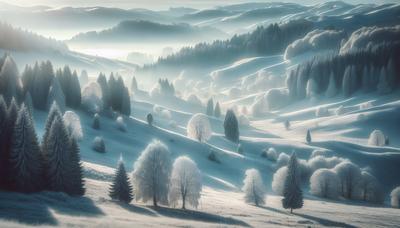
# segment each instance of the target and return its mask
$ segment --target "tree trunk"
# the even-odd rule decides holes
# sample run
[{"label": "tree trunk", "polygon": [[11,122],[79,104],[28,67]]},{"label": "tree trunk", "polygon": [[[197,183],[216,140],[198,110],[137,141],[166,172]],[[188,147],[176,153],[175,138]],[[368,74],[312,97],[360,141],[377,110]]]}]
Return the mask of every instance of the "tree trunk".
[{"label": "tree trunk", "polygon": [[186,210],[184,209],[186,209],[185,206],[185,200],[186,202],[185,197],[183,197],[182,202],[182,209]]},{"label": "tree trunk", "polygon": [[153,204],[156,208],[158,206],[157,203],[156,195],[154,193],[153,198]]},{"label": "tree trunk", "polygon": [[293,212],[293,208],[291,208],[290,211],[291,215]]}]

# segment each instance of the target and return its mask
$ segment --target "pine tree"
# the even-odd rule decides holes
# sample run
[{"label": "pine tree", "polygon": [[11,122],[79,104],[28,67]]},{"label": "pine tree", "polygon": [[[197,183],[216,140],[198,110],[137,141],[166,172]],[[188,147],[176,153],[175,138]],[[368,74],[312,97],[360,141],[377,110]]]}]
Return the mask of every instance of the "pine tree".
[{"label": "pine tree", "polygon": [[352,91],[351,83],[352,77],[352,73],[351,75],[352,69],[352,67],[350,66],[348,66],[345,71],[343,78],[342,85],[343,94],[345,97],[349,97],[351,95]]},{"label": "pine tree", "polygon": [[33,192],[41,190],[43,186],[42,175],[42,161],[39,143],[38,142],[32,119],[24,104],[19,111],[18,115],[12,136],[12,140],[9,163],[10,173],[12,173],[12,184],[15,190],[23,192]]},{"label": "pine tree", "polygon": [[129,92],[128,88],[124,87],[123,90],[122,102],[121,113],[128,116],[131,114],[131,104]]},{"label": "pine tree", "polygon": [[70,182],[70,169],[69,169],[71,153],[70,148],[70,139],[66,128],[61,117],[55,116],[52,124],[51,125],[50,132],[47,140],[44,146],[45,146],[44,150],[46,158],[46,180],[48,181],[47,186],[48,190],[55,191],[63,192],[67,192]]},{"label": "pine tree", "polygon": [[239,140],[239,136],[238,121],[235,114],[234,114],[233,110],[229,109],[228,109],[225,117],[224,124],[224,130],[226,138],[232,141],[236,142]]},{"label": "pine tree", "polygon": [[117,167],[113,181],[110,188],[109,195],[113,200],[117,200],[122,202],[129,203],[132,201],[133,197],[133,191],[132,186],[126,173],[122,157],[121,157],[118,163],[118,167]]},{"label": "pine tree", "polygon": [[80,159],[80,151],[79,146],[76,141],[74,137],[71,137],[69,144],[70,144],[70,149],[69,172],[70,184],[69,184],[67,193],[71,195],[81,196],[84,194],[85,190],[84,185],[82,165]]},{"label": "pine tree", "polygon": [[33,101],[31,95],[29,91],[27,91],[27,93],[25,95],[24,103],[31,115],[33,115],[33,109],[34,109],[33,105]]},{"label": "pine tree", "polygon": [[71,98],[71,102],[70,106],[75,109],[80,107],[82,98],[81,93],[81,89],[77,73],[78,72],[74,71],[71,77],[71,89],[70,93]]},{"label": "pine tree", "polygon": [[21,85],[17,67],[13,59],[9,56],[7,56],[4,61],[3,65],[0,70],[0,94],[2,94],[4,99],[7,104],[9,104],[13,98],[16,98],[18,101],[21,97],[22,89],[20,85]]},{"label": "pine tree", "polygon": [[207,108],[206,113],[208,116],[212,116],[214,113],[214,105],[213,100],[214,99],[210,98],[207,103]]},{"label": "pine tree", "polygon": [[336,82],[334,76],[333,71],[331,71],[331,74],[330,74],[328,87],[326,91],[325,96],[330,98],[335,96],[337,92]]},{"label": "pine tree", "polygon": [[307,132],[306,139],[307,143],[311,143],[312,141],[310,130],[307,130]]},{"label": "pine tree", "polygon": [[131,89],[133,92],[138,91],[138,85],[135,77],[133,77],[132,80],[131,85]]},{"label": "pine tree", "polygon": [[218,101],[215,106],[214,112],[214,116],[218,118],[221,116],[221,111],[220,106]]},{"label": "pine tree", "polygon": [[57,103],[58,107],[61,112],[64,112],[66,108],[66,99],[63,91],[59,82],[59,78],[58,77],[54,77],[52,81],[51,88],[50,86],[48,97],[48,102],[47,107],[51,108],[51,105],[53,105],[53,103]]},{"label": "pine tree", "polygon": [[5,138],[7,135],[7,106],[4,100],[2,95],[0,95],[0,188],[4,188],[6,184],[5,181],[8,176],[7,171],[9,152],[6,148],[6,142]]},{"label": "pine tree", "polygon": [[104,74],[100,73],[100,74],[97,79],[97,82],[100,86],[102,91],[102,98],[104,110],[107,110],[110,106],[110,91],[109,86],[107,82],[107,80]]},{"label": "pine tree", "polygon": [[302,191],[300,187],[300,171],[298,165],[297,157],[295,152],[294,151],[290,158],[288,165],[288,173],[284,184],[283,197],[282,202],[283,208],[287,209],[290,208],[290,212],[292,213],[293,209],[298,209],[303,207],[303,196]]},{"label": "pine tree", "polygon": [[55,117],[57,117],[61,118],[62,116],[57,103],[55,102],[54,101],[51,107],[46,121],[45,126],[44,132],[41,144],[42,150],[43,153],[46,154],[48,153],[45,151],[44,152],[45,146],[50,134],[50,129]]},{"label": "pine tree", "polygon": [[148,124],[151,126],[152,126],[153,122],[153,116],[150,112],[148,115],[147,113],[147,118],[146,116]]}]

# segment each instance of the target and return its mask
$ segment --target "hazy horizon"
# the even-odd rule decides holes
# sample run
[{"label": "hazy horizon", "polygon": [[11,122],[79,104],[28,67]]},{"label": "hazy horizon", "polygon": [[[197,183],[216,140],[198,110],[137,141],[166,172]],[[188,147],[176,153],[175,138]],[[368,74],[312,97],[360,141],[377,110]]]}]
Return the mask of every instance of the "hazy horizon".
[{"label": "hazy horizon", "polygon": [[[170,0],[166,1],[156,0],[114,0],[116,1],[108,0],[88,0],[83,2],[79,0],[62,0],[58,1],[50,0],[2,0],[1,2],[14,5],[23,6],[32,6],[43,5],[53,7],[63,7],[67,6],[78,7],[101,6],[106,7],[112,7],[128,9],[137,8],[143,8],[155,10],[162,10],[174,7],[190,7],[200,9],[205,8],[209,8],[217,6],[243,3],[258,2],[290,2],[309,5],[321,3],[330,1],[305,0],[300,3],[297,1],[292,0],[286,1],[273,1],[265,0],[267,1],[257,0],[222,0],[218,1],[206,0],[186,1],[182,0]],[[346,0],[342,2],[354,4],[367,4],[371,3],[378,4],[391,3],[395,3],[399,1],[393,0],[381,0],[377,1],[369,0],[364,1],[358,0]]]}]

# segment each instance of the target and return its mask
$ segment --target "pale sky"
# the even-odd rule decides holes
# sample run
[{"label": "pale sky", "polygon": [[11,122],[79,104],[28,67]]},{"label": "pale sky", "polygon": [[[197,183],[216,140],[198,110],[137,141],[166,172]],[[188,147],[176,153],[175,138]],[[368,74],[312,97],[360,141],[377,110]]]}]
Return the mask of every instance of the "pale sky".
[{"label": "pale sky", "polygon": [[[23,6],[42,5],[53,6],[51,7],[70,6],[76,7],[85,6],[101,6],[110,7],[127,8],[125,9],[134,8],[138,8],[157,9],[155,10],[163,9],[167,9],[171,7],[179,7],[181,6],[199,8],[207,8],[219,5],[240,3],[247,2],[272,2],[269,0],[200,0],[0,0],[0,2]],[[399,0],[346,0],[346,2],[353,3],[374,3],[378,4],[387,3],[399,2]],[[303,0],[300,4],[313,4],[327,1],[307,0]],[[299,1],[291,0],[284,0],[280,2],[295,2],[299,3]]]}]

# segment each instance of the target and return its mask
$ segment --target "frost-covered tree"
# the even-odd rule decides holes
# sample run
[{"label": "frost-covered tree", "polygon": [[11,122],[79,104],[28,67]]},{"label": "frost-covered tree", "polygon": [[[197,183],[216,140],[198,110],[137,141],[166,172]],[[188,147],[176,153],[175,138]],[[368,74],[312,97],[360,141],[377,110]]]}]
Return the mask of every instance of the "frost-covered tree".
[{"label": "frost-covered tree", "polygon": [[148,113],[146,117],[147,121],[147,122],[151,127],[153,124],[153,120],[154,122],[153,115],[150,113]]},{"label": "frost-covered tree", "polygon": [[289,161],[290,157],[288,154],[284,153],[280,153],[277,160],[276,167],[279,168],[287,165]]},{"label": "frost-covered tree", "polygon": [[330,169],[335,167],[338,164],[345,161],[347,160],[345,159],[334,156],[332,157],[327,157],[320,155],[316,155],[318,156],[311,157],[307,162],[308,170],[309,168],[310,172],[313,172],[319,169],[324,168]]},{"label": "frost-covered tree", "polygon": [[282,196],[284,191],[284,187],[287,176],[288,170],[287,166],[282,166],[284,167],[281,167],[274,173],[272,183],[272,190],[277,194]]},{"label": "frost-covered tree", "polygon": [[68,111],[63,115],[63,119],[65,126],[69,133],[70,137],[76,138],[75,139],[75,140],[80,141],[83,137],[83,133],[81,124],[79,116],[74,112],[72,111]]},{"label": "frost-covered tree", "polygon": [[306,141],[306,142],[310,144],[312,141],[310,130],[307,130]]},{"label": "frost-covered tree", "polygon": [[169,182],[171,170],[171,164],[170,153],[168,149],[164,144],[159,141],[152,141],[141,154],[137,160],[134,164],[133,178],[134,188],[136,200],[141,200],[145,202],[152,200],[155,207],[159,203],[167,205],[168,204],[168,200]]},{"label": "frost-covered tree", "polygon": [[275,148],[272,147],[270,148],[266,151],[266,156],[268,160],[273,161],[277,161],[278,157],[278,153]]},{"label": "frost-covered tree", "polygon": [[52,124],[51,124],[49,136],[45,144],[44,150],[46,159],[45,162],[46,173],[47,189],[52,191],[67,192],[70,185],[70,162],[71,154],[70,139],[68,131],[65,126],[63,120],[59,116],[55,116]]},{"label": "frost-covered tree", "polygon": [[310,179],[310,190],[311,194],[324,198],[329,198],[336,199],[339,195],[339,188],[340,184],[339,179],[337,173],[329,169],[322,168],[315,171],[312,175]]},{"label": "frost-covered tree", "polygon": [[116,121],[116,125],[117,129],[123,132],[126,132],[127,129],[125,128],[127,128],[123,117],[122,116],[118,116],[120,117],[117,117]]},{"label": "frost-covered tree", "polygon": [[100,117],[98,113],[96,113],[93,118],[92,127],[92,128],[97,130],[100,129]]},{"label": "frost-covered tree", "polygon": [[382,132],[383,131],[377,130],[373,130],[375,131],[371,132],[370,137],[369,135],[368,145],[375,146],[385,146],[386,137],[385,136]]},{"label": "frost-covered tree", "polygon": [[66,100],[62,89],[59,83],[59,79],[55,77],[54,77],[52,81],[52,83],[49,90],[48,99],[48,103],[47,107],[51,109],[51,105],[55,102],[57,103],[59,108],[61,112],[64,112],[66,108]]},{"label": "frost-covered tree", "polygon": [[325,93],[325,96],[329,98],[334,97],[337,93],[337,88],[335,79],[333,71],[331,71],[329,79],[329,82],[328,87]]},{"label": "frost-covered tree", "polygon": [[207,103],[206,114],[209,116],[213,116],[214,112],[214,103],[212,98],[210,98]]},{"label": "frost-covered tree", "polygon": [[102,98],[102,90],[100,87],[99,83],[95,82],[90,83],[84,87],[82,94],[82,104],[85,110],[90,113],[96,113],[101,112],[104,108],[104,95]]},{"label": "frost-covered tree", "polygon": [[243,182],[244,184],[242,191],[244,191],[245,195],[245,202],[249,203],[253,203],[257,206],[265,204],[265,200],[264,200],[266,192],[265,193],[265,188],[260,174],[258,170],[254,169],[248,169],[245,174],[245,178]]},{"label": "frost-covered tree", "polygon": [[298,162],[297,157],[295,152],[294,151],[290,158],[288,165],[288,173],[286,179],[284,183],[283,197],[282,202],[283,208],[287,209],[290,208],[290,212],[292,213],[293,209],[298,209],[303,207],[303,194],[300,186],[301,184],[301,171],[300,171]]},{"label": "frost-covered tree", "polygon": [[346,161],[341,163],[334,167],[334,170],[338,175],[340,182],[340,192],[342,196],[348,199],[352,199],[356,198],[358,188],[360,183],[361,177],[361,171],[359,167],[353,163],[349,161]]},{"label": "frost-covered tree", "polygon": [[114,200],[120,201],[125,203],[129,203],[132,201],[133,197],[133,190],[131,184],[131,183],[125,169],[124,163],[122,158],[122,156],[118,162],[118,166],[115,172],[115,173],[109,192],[109,196]]},{"label": "frost-covered tree", "polygon": [[211,126],[209,121],[208,116],[207,116],[203,114],[200,113],[193,115],[191,119],[189,121],[187,127],[187,136],[191,138],[199,141],[200,142],[204,142],[208,140],[211,137],[212,133]]},{"label": "frost-covered tree", "polygon": [[239,141],[239,134],[238,121],[234,112],[232,109],[228,109],[225,116],[224,125],[224,130],[226,138],[230,140],[235,142]]},{"label": "frost-covered tree", "polygon": [[23,104],[20,110],[19,110],[13,133],[9,161],[9,171],[12,175],[12,180],[11,182],[15,190],[23,192],[33,192],[41,190],[43,186],[42,171],[42,160],[40,148],[37,138],[32,119],[28,111]]},{"label": "frost-covered tree", "polygon": [[370,173],[369,172],[365,170],[361,172],[361,180],[359,184],[360,192],[360,198],[364,201],[366,201],[376,203],[383,203],[384,198],[382,190],[378,180]]},{"label": "frost-covered tree", "polygon": [[169,202],[171,205],[175,205],[179,202],[182,202],[182,209],[186,209],[186,202],[197,209],[197,207],[201,196],[200,193],[202,189],[201,173],[197,166],[195,162],[186,156],[182,156],[177,158],[174,162],[170,180],[169,195]]},{"label": "frost-covered tree", "polygon": [[69,144],[70,148],[69,169],[69,178],[70,183],[66,192],[71,195],[78,196],[82,196],[85,192],[83,176],[83,168],[80,159],[80,151],[79,146],[76,140],[72,137],[70,140]]},{"label": "frost-covered tree", "polygon": [[97,136],[97,138],[96,136],[92,142],[92,149],[98,152],[102,153],[106,152],[106,148],[105,146],[104,139],[101,137]]},{"label": "frost-covered tree", "polygon": [[217,119],[218,118],[221,116],[221,111],[219,102],[216,102],[215,108],[214,111],[214,115]]},{"label": "frost-covered tree", "polygon": [[391,206],[395,208],[400,208],[400,186],[392,190],[391,195],[390,193],[391,199]]}]

